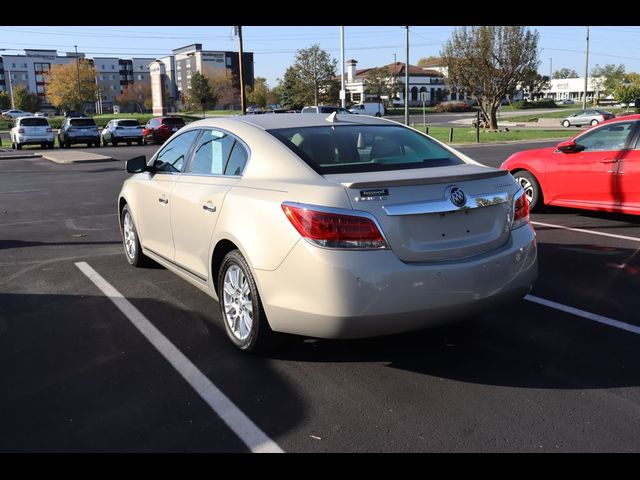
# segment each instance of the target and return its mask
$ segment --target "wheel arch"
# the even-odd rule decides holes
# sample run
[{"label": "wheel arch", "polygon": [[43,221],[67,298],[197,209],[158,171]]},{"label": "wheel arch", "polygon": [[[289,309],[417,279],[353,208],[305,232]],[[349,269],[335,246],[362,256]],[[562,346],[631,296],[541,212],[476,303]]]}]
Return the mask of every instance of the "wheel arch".
[{"label": "wheel arch", "polygon": [[530,168],[527,168],[523,166],[519,166],[511,169],[509,171],[512,176],[515,176],[515,174],[522,171],[530,174],[533,178],[538,184],[540,192],[539,198],[541,205],[545,205],[545,187],[543,183],[539,174],[534,170]]}]

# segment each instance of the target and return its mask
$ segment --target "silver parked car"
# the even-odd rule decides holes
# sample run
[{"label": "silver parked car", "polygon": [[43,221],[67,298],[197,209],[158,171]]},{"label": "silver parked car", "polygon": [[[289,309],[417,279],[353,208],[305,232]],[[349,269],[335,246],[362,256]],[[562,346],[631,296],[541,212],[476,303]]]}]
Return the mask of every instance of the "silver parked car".
[{"label": "silver parked car", "polygon": [[615,117],[615,115],[604,110],[598,109],[587,109],[585,110],[581,110],[563,119],[561,123],[564,127],[589,125],[592,126],[596,125],[604,121]]},{"label": "silver parked car", "polygon": [[242,116],[206,119],[192,123],[173,135],[148,161],[143,156],[127,161],[127,170],[134,175],[125,181],[117,201],[126,260],[137,267],[151,258],[219,301],[227,335],[238,348],[253,352],[272,347],[281,332],[321,338],[355,338],[409,331],[436,325],[528,294],[537,275],[536,242],[523,190],[508,172],[482,165],[442,143],[404,125],[370,116],[310,114]]},{"label": "silver parked car", "polygon": [[102,143],[104,147],[109,143],[116,147],[119,143],[125,143],[130,146],[133,141],[138,145],[142,145],[143,141],[143,128],[136,119],[116,119],[109,121],[101,133]]}]

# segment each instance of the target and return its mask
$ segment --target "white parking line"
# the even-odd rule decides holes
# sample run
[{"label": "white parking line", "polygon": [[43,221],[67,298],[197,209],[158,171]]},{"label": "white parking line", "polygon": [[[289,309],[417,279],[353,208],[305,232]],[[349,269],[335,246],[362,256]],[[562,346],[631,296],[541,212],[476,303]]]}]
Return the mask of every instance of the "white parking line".
[{"label": "white parking line", "polygon": [[91,267],[85,262],[76,262],[76,266],[98,287],[169,362],[213,410],[253,453],[283,453],[282,449],[257,426],[239,409],[179,350],[137,309],[123,296]]},{"label": "white parking line", "polygon": [[555,302],[531,295],[526,295],[524,298],[525,300],[552,308],[597,322],[633,333],[640,334],[640,327],[606,317]]},{"label": "white parking line", "polygon": [[633,237],[613,234],[595,231],[558,225],[532,221],[531,224],[535,225],[566,230],[578,232],[588,234],[608,237],[632,241],[636,242],[640,242],[640,238]]}]

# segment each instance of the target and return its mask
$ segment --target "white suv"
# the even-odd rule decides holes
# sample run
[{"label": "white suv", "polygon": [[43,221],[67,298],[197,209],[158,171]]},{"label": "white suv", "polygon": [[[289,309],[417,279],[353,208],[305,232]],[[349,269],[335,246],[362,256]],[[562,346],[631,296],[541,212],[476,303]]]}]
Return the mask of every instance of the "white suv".
[{"label": "white suv", "polygon": [[38,144],[43,148],[53,148],[55,139],[54,134],[47,118],[41,117],[29,116],[27,117],[20,117],[15,120],[15,125],[10,131],[10,139],[12,144],[12,148],[20,150],[23,145]]}]

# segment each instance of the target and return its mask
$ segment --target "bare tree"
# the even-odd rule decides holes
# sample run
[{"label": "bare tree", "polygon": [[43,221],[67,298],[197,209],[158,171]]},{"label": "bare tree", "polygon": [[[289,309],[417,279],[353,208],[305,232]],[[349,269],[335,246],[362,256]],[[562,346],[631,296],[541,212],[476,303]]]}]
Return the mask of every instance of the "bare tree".
[{"label": "bare tree", "polygon": [[539,35],[537,31],[532,32],[521,26],[482,26],[478,27],[462,27],[455,29],[440,55],[448,71],[449,83],[469,92],[472,98],[476,100],[483,114],[488,118],[491,129],[497,129],[497,112],[504,95],[515,93],[518,84],[526,79],[527,73],[537,69],[539,64],[537,47]]}]

